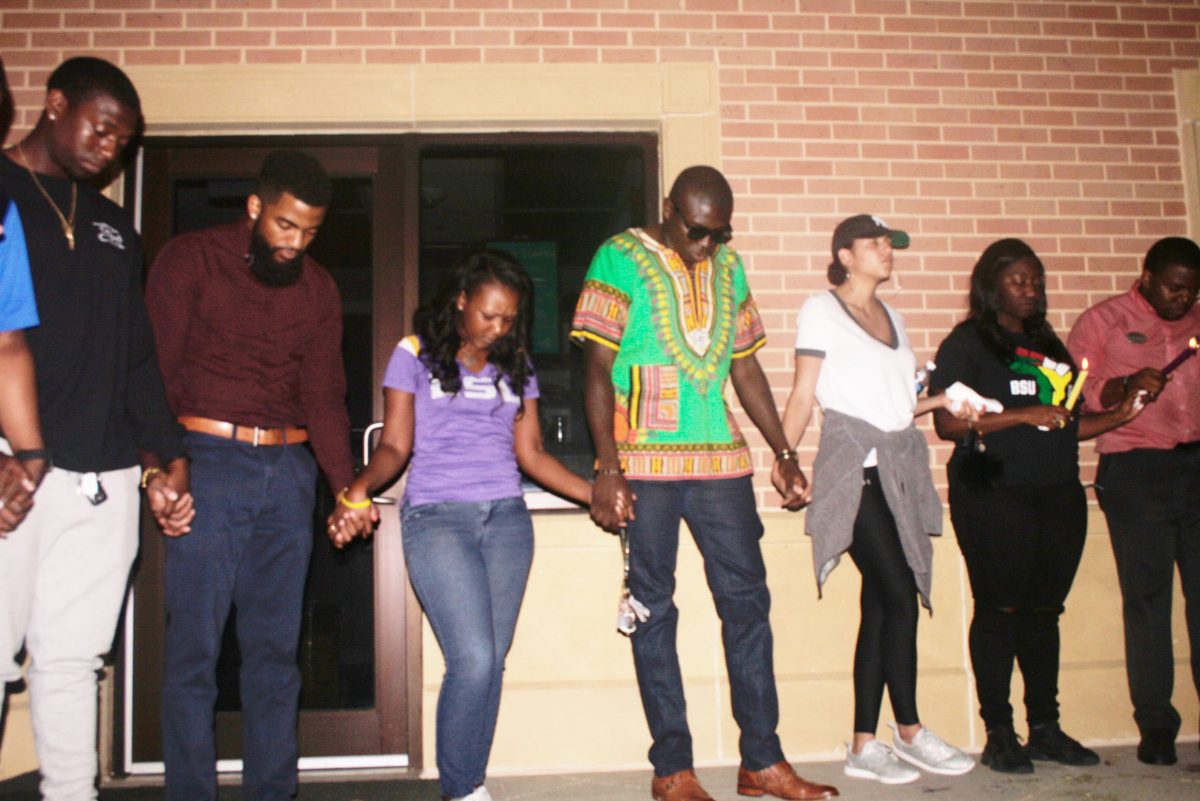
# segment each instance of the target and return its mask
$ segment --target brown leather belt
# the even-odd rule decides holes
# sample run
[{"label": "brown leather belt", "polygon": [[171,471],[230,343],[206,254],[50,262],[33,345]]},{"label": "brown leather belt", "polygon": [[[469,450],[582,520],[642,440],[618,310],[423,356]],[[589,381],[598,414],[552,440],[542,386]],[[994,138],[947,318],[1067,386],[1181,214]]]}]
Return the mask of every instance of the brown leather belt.
[{"label": "brown leather belt", "polygon": [[267,427],[243,426],[228,422],[201,417],[189,416],[180,416],[177,421],[187,430],[199,433],[228,438],[258,446],[276,446],[302,443],[308,440],[307,428],[300,427]]}]

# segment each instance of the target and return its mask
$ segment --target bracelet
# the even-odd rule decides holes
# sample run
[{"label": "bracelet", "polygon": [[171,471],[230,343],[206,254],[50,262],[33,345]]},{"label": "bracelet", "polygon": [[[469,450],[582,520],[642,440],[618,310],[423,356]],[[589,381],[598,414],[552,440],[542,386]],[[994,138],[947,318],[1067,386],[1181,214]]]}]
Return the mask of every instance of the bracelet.
[{"label": "bracelet", "polygon": [[777,453],[775,457],[775,462],[788,461],[797,461],[797,455],[796,451],[789,448],[785,448]]},{"label": "bracelet", "polygon": [[623,475],[623,470],[619,467],[614,468],[596,468],[593,474],[597,476],[606,475]]},{"label": "bracelet", "polygon": [[157,476],[163,473],[163,470],[159,467],[154,466],[143,469],[139,484],[141,489],[145,490],[152,479]]},{"label": "bracelet", "polygon": [[370,497],[358,502],[352,501],[347,498],[348,487],[342,489],[337,496],[337,501],[348,508],[356,510],[366,509],[372,506],[373,502]]},{"label": "bracelet", "polygon": [[39,449],[26,449],[16,451],[13,455],[17,460],[22,462],[42,460],[46,461],[50,461],[50,450],[43,448]]}]

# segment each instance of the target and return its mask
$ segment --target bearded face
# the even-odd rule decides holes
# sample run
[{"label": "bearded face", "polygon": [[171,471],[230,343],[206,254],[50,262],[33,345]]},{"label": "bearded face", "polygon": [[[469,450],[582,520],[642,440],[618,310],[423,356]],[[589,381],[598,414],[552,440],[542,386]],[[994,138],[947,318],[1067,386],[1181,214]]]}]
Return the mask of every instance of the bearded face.
[{"label": "bearded face", "polygon": [[284,190],[276,197],[264,199],[252,193],[247,200],[247,211],[253,222],[248,260],[250,270],[259,282],[270,287],[284,287],[296,283],[300,278],[304,254],[316,235],[325,218],[326,208],[309,205]]},{"label": "bearded face", "polygon": [[267,287],[283,287],[292,285],[300,279],[305,250],[297,250],[285,247],[272,247],[263,232],[261,218],[256,220],[251,232],[251,240],[248,261],[251,272],[258,281]]}]

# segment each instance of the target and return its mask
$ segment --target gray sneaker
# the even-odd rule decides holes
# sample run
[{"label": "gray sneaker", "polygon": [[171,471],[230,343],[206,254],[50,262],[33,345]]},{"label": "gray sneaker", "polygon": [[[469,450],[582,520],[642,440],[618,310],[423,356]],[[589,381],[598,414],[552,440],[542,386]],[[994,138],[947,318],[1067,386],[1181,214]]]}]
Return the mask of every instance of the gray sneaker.
[{"label": "gray sneaker", "polygon": [[876,780],[884,784],[906,784],[917,780],[921,776],[919,771],[900,762],[890,749],[878,740],[873,739],[867,742],[859,754],[854,754],[850,745],[847,743],[847,757],[844,767],[844,774],[851,777]]},{"label": "gray sneaker", "polygon": [[975,761],[960,750],[946,743],[924,726],[920,728],[910,744],[904,742],[895,723],[890,723],[893,733],[893,750],[897,757],[932,773],[951,776],[965,774],[975,767]]}]

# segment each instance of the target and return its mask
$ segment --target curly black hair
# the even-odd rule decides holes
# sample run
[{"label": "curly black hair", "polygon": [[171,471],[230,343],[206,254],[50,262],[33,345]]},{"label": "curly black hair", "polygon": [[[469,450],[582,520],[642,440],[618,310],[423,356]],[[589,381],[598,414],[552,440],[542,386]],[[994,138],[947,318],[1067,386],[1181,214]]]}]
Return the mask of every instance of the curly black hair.
[{"label": "curly black hair", "polygon": [[270,152],[262,164],[254,192],[264,204],[274,203],[286,192],[307,205],[327,209],[332,201],[332,182],[327,172],[318,160],[308,153],[291,149],[282,149]]},{"label": "curly black hair", "polygon": [[527,351],[528,338],[531,326],[533,295],[532,281],[517,260],[505,252],[493,249],[480,249],[469,253],[455,263],[435,296],[414,313],[413,328],[422,341],[420,358],[445,393],[456,394],[462,386],[457,357],[461,344],[462,316],[457,303],[460,296],[470,297],[483,285],[494,283],[513,289],[518,298],[517,316],[509,333],[492,344],[486,360],[497,367],[497,389],[501,379],[506,379],[512,391],[523,408],[524,391],[532,370]]},{"label": "curly black hair", "polygon": [[[1006,238],[994,242],[983,251],[972,271],[970,287],[968,319],[959,325],[975,325],[985,345],[997,358],[1007,363],[1014,356],[1015,344],[998,321],[1000,276],[1006,268],[1019,261],[1028,260],[1044,275],[1046,271],[1041,260],[1029,245],[1017,238]],[[1033,314],[1023,321],[1024,333],[1041,352],[1057,361],[1069,364],[1075,370],[1075,364],[1068,351],[1046,320],[1046,304],[1043,296]]]}]

